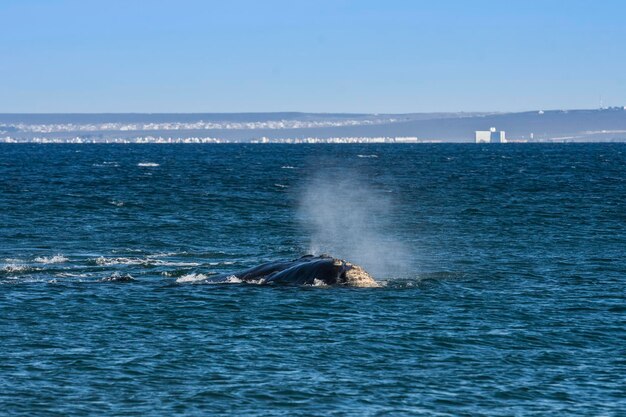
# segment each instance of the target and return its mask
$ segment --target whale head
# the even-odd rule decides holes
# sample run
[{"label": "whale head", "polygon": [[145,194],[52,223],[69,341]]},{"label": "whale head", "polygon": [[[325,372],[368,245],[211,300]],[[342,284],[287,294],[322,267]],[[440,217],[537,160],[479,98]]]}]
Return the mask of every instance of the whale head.
[{"label": "whale head", "polygon": [[337,278],[337,284],[356,287],[379,287],[380,285],[365,269],[360,266],[341,259],[334,259],[333,266],[337,267],[339,274]]}]

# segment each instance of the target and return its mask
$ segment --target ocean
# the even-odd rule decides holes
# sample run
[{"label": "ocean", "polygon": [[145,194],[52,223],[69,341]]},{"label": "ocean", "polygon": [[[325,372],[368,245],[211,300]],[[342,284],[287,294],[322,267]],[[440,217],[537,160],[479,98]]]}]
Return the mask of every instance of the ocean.
[{"label": "ocean", "polygon": [[[347,416],[410,415],[468,416],[553,415],[626,415],[626,144],[587,144],[245,145],[0,144],[0,416],[279,415],[329,415]],[[276,260],[296,258],[308,253],[326,253],[360,263],[383,284],[378,288],[246,284],[233,279],[215,283],[208,278]]]}]

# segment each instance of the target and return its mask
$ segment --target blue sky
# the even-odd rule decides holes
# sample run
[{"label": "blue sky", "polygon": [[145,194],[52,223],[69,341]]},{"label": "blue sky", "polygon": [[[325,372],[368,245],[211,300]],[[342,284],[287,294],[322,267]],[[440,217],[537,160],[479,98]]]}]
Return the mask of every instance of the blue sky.
[{"label": "blue sky", "polygon": [[495,111],[597,107],[602,95],[605,105],[626,105],[626,1],[396,1],[392,0],[230,1],[0,0],[0,112],[237,112],[260,111],[365,112]]}]

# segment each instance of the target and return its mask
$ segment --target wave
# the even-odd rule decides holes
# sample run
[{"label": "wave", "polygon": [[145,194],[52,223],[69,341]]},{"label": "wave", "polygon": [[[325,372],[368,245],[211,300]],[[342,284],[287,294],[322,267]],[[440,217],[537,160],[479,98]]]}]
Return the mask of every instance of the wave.
[{"label": "wave", "polygon": [[93,260],[96,264],[100,266],[123,265],[159,266],[194,267],[202,264],[195,262],[184,262],[168,261],[151,258],[133,258],[121,257],[107,258],[102,256]]},{"label": "wave", "polygon": [[117,272],[116,272],[111,275],[107,277],[100,279],[100,282],[131,282],[136,280],[129,274],[121,274]]},{"label": "wave", "polygon": [[141,162],[137,164],[137,166],[142,167],[156,167],[160,166],[160,164],[152,162]]},{"label": "wave", "polygon": [[378,158],[378,155],[374,154],[358,154],[357,157],[362,158]]},{"label": "wave", "polygon": [[180,277],[176,279],[177,284],[178,283],[186,283],[203,281],[207,279],[209,277],[206,275],[202,274],[190,273],[192,274],[187,274]]},{"label": "wave", "polygon": [[90,277],[90,273],[79,273],[65,272],[55,273],[55,277],[60,278],[86,278]]},{"label": "wave", "polygon": [[259,285],[263,284],[267,281],[262,278],[258,280],[254,280],[244,281],[234,275],[229,275],[225,277],[220,278],[216,277],[209,279],[209,276],[199,273],[191,273],[182,276],[175,280],[178,283],[195,283],[218,284],[254,284]]},{"label": "wave", "polygon": [[158,258],[165,257],[180,256],[184,256],[189,255],[189,252],[184,251],[182,252],[161,252],[153,254],[147,255],[148,258]]},{"label": "wave", "polygon": [[6,264],[2,267],[1,271],[8,274],[17,274],[34,270],[34,268],[27,266],[29,265],[19,264]]},{"label": "wave", "polygon": [[221,262],[210,262],[207,264],[211,266],[226,265],[232,265],[236,263],[237,262],[231,261],[223,261]]},{"label": "wave", "polygon": [[95,163],[91,165],[94,167],[103,167],[107,168],[112,167],[119,167],[119,164],[116,162],[108,162],[106,161],[102,163]]},{"label": "wave", "polygon": [[59,255],[55,255],[51,257],[35,257],[34,261],[39,263],[50,264],[63,263],[69,261],[69,259],[60,254]]},{"label": "wave", "polygon": [[4,260],[8,265],[8,263],[15,264],[15,263],[20,264],[29,261],[23,260],[25,259],[15,258],[5,258]]},{"label": "wave", "polygon": [[316,287],[327,287],[328,285],[323,281],[316,278],[314,278],[313,283],[311,286]]}]

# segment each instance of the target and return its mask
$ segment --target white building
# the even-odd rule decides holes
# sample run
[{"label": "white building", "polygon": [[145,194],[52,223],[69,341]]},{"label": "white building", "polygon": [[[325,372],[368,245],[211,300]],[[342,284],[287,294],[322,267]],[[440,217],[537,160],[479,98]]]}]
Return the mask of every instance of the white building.
[{"label": "white building", "polygon": [[505,131],[497,131],[495,127],[491,127],[489,131],[475,131],[475,143],[505,143],[507,142],[506,138]]}]

